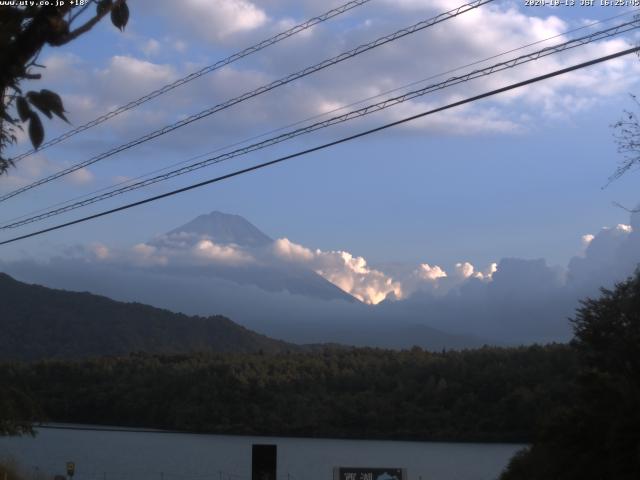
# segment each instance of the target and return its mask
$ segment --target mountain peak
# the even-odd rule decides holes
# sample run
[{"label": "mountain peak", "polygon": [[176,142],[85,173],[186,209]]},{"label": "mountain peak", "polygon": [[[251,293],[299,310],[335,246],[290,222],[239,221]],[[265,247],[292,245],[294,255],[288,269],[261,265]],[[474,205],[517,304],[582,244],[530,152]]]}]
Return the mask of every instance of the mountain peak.
[{"label": "mountain peak", "polygon": [[211,238],[215,243],[222,244],[233,244],[250,247],[259,247],[271,244],[273,240],[244,218],[238,215],[224,213],[219,211],[214,211],[208,214],[201,215],[186,224],[171,231],[167,235],[177,234],[181,232],[207,236]]}]

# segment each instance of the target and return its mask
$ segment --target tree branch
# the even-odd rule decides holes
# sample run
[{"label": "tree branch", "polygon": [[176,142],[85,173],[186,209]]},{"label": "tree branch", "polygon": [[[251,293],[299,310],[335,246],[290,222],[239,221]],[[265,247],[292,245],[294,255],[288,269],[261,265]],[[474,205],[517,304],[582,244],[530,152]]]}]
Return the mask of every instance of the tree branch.
[{"label": "tree branch", "polygon": [[105,16],[110,13],[115,6],[121,4],[126,0],[117,0],[109,6],[105,8],[101,14],[97,14],[91,19],[86,22],[81,26],[74,30],[70,32],[56,41],[55,46],[60,46],[65,44],[88,32]]}]

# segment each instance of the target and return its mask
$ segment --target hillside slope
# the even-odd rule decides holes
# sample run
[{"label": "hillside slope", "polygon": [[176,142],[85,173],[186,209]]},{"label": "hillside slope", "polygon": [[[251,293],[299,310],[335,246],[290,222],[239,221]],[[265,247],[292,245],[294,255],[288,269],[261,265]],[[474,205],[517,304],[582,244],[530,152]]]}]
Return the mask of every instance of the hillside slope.
[{"label": "hillside slope", "polygon": [[139,351],[151,353],[204,352],[274,352],[298,349],[295,345],[271,339],[247,329],[222,316],[201,317],[184,315],[137,303],[127,303],[119,302],[97,295],[59,290],[19,282],[7,275],[0,273],[0,360],[30,360],[46,358],[79,358],[92,356],[121,355]]}]

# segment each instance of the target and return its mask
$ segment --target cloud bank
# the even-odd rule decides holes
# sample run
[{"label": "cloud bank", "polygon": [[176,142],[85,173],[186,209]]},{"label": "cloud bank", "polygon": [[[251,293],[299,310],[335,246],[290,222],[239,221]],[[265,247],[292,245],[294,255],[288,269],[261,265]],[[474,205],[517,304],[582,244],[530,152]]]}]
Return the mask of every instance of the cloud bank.
[{"label": "cloud bank", "polygon": [[[629,223],[603,228],[599,232],[582,236],[583,248],[565,267],[551,266],[543,259],[504,258],[481,269],[466,260],[447,267],[428,261],[416,265],[376,266],[363,257],[347,251],[314,249],[283,237],[272,241],[266,235],[260,243],[250,242],[256,232],[244,227],[236,231],[249,232],[245,238],[236,234],[234,242],[219,241],[220,236],[177,230],[127,248],[115,248],[99,243],[68,248],[59,256],[42,265],[30,260],[2,264],[1,269],[23,280],[43,283],[51,286],[94,291],[127,300],[143,301],[188,313],[205,314],[222,313],[261,331],[269,331],[271,323],[281,325],[280,337],[308,341],[332,341],[328,333],[350,326],[355,332],[370,328],[422,325],[461,335],[471,334],[498,342],[523,343],[567,340],[571,334],[567,318],[572,315],[580,299],[598,294],[599,287],[611,287],[631,274],[640,262],[640,214],[633,214]],[[296,337],[285,325],[296,325],[301,336]],[[309,322],[313,323],[317,335],[309,333]],[[348,303],[347,298],[356,298],[357,302]]]}]

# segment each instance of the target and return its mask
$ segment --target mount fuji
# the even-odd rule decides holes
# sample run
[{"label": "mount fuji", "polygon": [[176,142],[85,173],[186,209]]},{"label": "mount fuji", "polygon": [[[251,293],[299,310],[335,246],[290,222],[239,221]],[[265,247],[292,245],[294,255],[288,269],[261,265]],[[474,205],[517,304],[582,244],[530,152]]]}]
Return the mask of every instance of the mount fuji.
[{"label": "mount fuji", "polygon": [[[111,251],[105,246],[96,251],[85,250],[86,257],[59,256],[42,263],[31,260],[0,263],[0,269],[20,281],[73,291],[86,291],[124,302],[138,302],[180,313],[199,316],[222,315],[245,327],[277,339],[298,343],[339,343],[351,345],[396,348],[406,348],[416,345],[429,349],[477,347],[490,342],[471,335],[453,334],[425,325],[424,321],[427,310],[417,314],[397,316],[393,308],[365,304],[320,275],[310,264],[289,261],[276,253],[279,240],[274,240],[241,216],[215,211],[197,218],[125,251]],[[314,253],[302,246],[297,254],[310,255]]]}]

